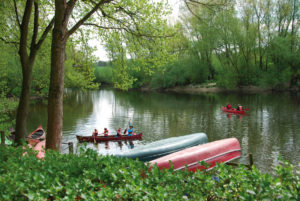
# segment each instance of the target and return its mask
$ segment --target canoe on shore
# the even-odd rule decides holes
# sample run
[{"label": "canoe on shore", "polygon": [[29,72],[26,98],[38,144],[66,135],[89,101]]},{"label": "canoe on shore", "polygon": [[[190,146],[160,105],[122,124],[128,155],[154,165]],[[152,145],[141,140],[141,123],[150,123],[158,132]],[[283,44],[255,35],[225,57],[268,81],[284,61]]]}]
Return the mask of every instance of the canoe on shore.
[{"label": "canoe on shore", "polygon": [[37,129],[32,132],[32,133],[28,135],[26,139],[27,143],[31,145],[32,146],[34,146],[41,141],[45,139],[45,132],[41,125],[39,125]]},{"label": "canoe on shore", "polygon": [[140,140],[142,137],[142,133],[138,133],[140,134],[132,135],[133,136],[124,135],[118,136],[116,135],[104,137],[105,136],[99,136],[93,137],[95,136],[80,136],[76,135],[77,140],[80,142],[97,142],[112,141],[129,140]]},{"label": "canoe on shore", "polygon": [[134,159],[138,159],[141,161],[148,161],[173,153],[184,149],[190,147],[209,142],[208,141],[208,139],[205,133],[194,133],[196,134],[192,134],[178,137],[174,137],[161,140],[150,143],[130,150],[115,156],[122,157],[124,157]]},{"label": "canoe on shore", "polygon": [[[161,169],[166,169],[170,168],[170,160],[173,165],[175,171],[180,170],[185,170],[187,166],[189,171],[195,172],[196,170],[209,169],[213,168],[218,163],[224,163],[229,162],[240,157],[241,155],[241,148],[239,143],[236,138],[230,138],[211,142],[206,144],[200,145],[185,149],[181,151],[164,156],[155,160],[150,161],[150,170],[155,164]],[[203,161],[209,164],[209,167],[205,167],[198,163]]]},{"label": "canoe on shore", "polygon": [[38,151],[38,154],[35,156],[40,159],[45,157],[45,148],[46,140],[43,140],[39,142],[33,147],[33,150]]},{"label": "canoe on shore", "polygon": [[[46,142],[45,137],[45,132],[41,125],[37,128],[37,129],[27,136],[26,139],[27,142],[29,147],[38,152],[36,156],[36,157],[40,159],[45,157],[45,146]],[[22,154],[25,155],[26,153],[26,152]]]},{"label": "canoe on shore", "polygon": [[226,107],[222,107],[222,111],[225,112],[239,114],[245,114],[245,111],[243,110],[241,111],[233,108],[231,109],[227,109]]}]

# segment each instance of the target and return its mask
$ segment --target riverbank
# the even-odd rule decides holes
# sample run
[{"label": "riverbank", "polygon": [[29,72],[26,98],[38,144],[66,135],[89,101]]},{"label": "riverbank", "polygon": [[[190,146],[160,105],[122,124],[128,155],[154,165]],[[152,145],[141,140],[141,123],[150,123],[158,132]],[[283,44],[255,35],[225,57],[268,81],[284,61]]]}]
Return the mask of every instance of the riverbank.
[{"label": "riverbank", "polygon": [[246,86],[235,88],[230,89],[217,87],[215,83],[210,83],[208,84],[189,85],[183,86],[178,86],[170,88],[162,89],[164,88],[157,88],[143,87],[142,86],[141,91],[164,91],[168,92],[185,93],[195,94],[206,93],[261,93],[282,92],[300,92],[300,89],[296,88],[278,89],[266,88],[262,88],[255,86]]}]

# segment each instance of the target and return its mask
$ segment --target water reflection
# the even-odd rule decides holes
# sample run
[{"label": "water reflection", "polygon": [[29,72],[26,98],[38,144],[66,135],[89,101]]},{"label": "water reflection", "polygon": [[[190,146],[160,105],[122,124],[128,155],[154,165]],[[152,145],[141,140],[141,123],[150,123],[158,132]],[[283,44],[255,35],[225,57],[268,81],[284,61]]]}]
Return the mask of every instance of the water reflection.
[{"label": "water reflection", "polygon": [[[175,136],[179,136],[199,132],[206,133],[210,141],[236,136],[241,144],[243,155],[239,162],[248,163],[248,154],[253,153],[255,165],[263,171],[271,170],[274,165],[278,164],[278,155],[296,164],[300,161],[300,104],[300,96],[287,94],[203,94],[198,95],[167,93],[151,93],[134,91],[124,92],[115,90],[81,91],[67,90],[65,94],[64,109],[63,141],[77,143],[75,135],[90,135],[96,127],[100,132],[106,126],[112,134],[116,134],[115,130],[120,127],[124,130],[128,125],[129,118],[131,119],[136,133],[143,132],[143,141],[125,142],[109,142],[96,145],[92,143],[86,144],[87,148],[95,149],[101,154],[114,154],[134,148],[153,141]],[[30,130],[34,130],[41,123],[46,128],[47,109],[45,105],[32,105],[29,116],[29,124]],[[220,108],[227,103],[234,105],[241,103],[250,109],[249,115],[237,115],[224,113]],[[85,145],[77,144],[78,149]]]}]

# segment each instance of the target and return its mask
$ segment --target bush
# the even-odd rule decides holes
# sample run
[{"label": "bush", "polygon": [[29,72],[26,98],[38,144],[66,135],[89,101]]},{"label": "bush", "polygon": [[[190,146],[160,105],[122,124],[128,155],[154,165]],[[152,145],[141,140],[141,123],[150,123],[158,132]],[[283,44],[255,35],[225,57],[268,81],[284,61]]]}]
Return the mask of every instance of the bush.
[{"label": "bush", "polygon": [[112,80],[113,75],[113,71],[112,67],[95,67],[95,77],[96,77],[95,81],[98,83],[107,84],[111,84],[112,86],[113,82],[113,78]]},{"label": "bush", "polygon": [[205,171],[193,173],[185,171],[181,171],[174,173],[172,169],[161,171],[155,167],[149,172],[148,167],[141,162],[128,159],[122,159],[111,156],[98,156],[97,153],[89,149],[85,151],[81,150],[78,156],[73,154],[65,155],[50,151],[47,151],[46,158],[43,160],[36,159],[33,151],[27,149],[27,155],[22,156],[24,150],[21,148],[5,147],[0,147],[0,200],[116,200],[234,200],[299,200],[299,193],[300,185],[299,172],[290,164],[285,162],[277,168],[274,176],[267,174],[263,174],[255,168],[251,171],[247,170],[243,165],[236,168],[230,166],[222,165],[208,172]]}]

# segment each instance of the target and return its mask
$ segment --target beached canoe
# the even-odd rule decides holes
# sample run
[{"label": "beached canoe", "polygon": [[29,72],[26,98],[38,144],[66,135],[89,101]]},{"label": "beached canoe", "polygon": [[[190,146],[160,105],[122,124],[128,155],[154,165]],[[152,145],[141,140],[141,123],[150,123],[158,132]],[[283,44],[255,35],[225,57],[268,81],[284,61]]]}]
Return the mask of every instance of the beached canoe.
[{"label": "beached canoe", "polygon": [[43,140],[39,142],[33,147],[33,150],[38,151],[37,155],[35,156],[40,159],[45,157],[45,148],[46,140]]},{"label": "beached canoe", "polygon": [[115,156],[122,157],[124,157],[134,159],[138,159],[142,161],[148,161],[173,153],[184,149],[190,147],[209,142],[208,141],[208,139],[205,133],[194,133],[196,134],[192,134],[178,137],[174,137],[161,140],[150,143],[130,150]]},{"label": "beached canoe", "polygon": [[[45,146],[46,142],[45,137],[45,132],[41,125],[38,128],[26,137],[26,140],[28,144],[28,147],[32,148],[33,150],[38,151],[38,152],[36,156],[38,158],[44,158],[45,156]],[[24,155],[28,152],[26,152],[22,154]]]},{"label": "beached canoe", "polygon": [[225,112],[239,114],[245,114],[245,112],[243,109],[242,111],[234,109],[235,108],[229,109],[225,108],[227,107],[222,107],[222,111]]},{"label": "beached canoe", "polygon": [[41,125],[39,126],[38,127],[38,128],[30,134],[28,135],[26,139],[27,143],[33,146],[34,146],[41,141],[45,139],[45,132]]},{"label": "beached canoe", "polygon": [[142,133],[138,133],[140,134],[132,135],[133,136],[124,135],[118,136],[116,135],[104,137],[105,136],[95,136],[97,137],[91,136],[80,136],[76,135],[77,140],[80,142],[99,142],[112,141],[129,140],[140,140],[142,137]]},{"label": "beached canoe", "polygon": [[[206,144],[200,145],[185,149],[181,151],[164,156],[155,160],[150,161],[150,170],[155,164],[161,169],[166,169],[170,168],[170,161],[172,162],[175,171],[178,170],[183,170],[187,167],[189,171],[195,172],[196,170],[209,169],[213,168],[218,163],[224,163],[229,162],[240,157],[241,155],[241,148],[239,143],[236,138],[230,138],[211,142]],[[198,163],[204,161],[210,165],[206,168]]]}]

